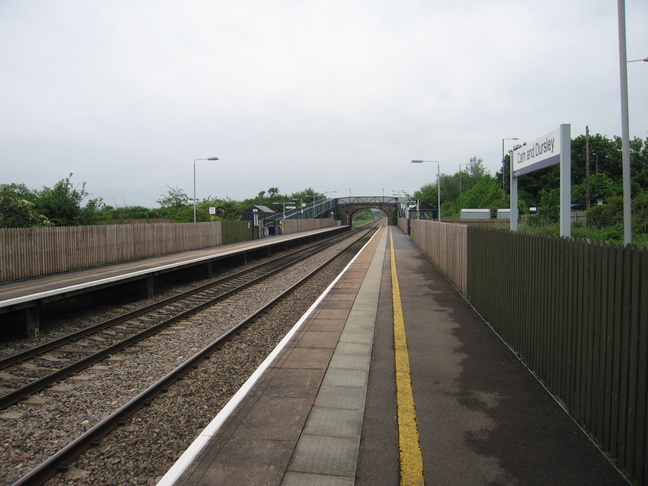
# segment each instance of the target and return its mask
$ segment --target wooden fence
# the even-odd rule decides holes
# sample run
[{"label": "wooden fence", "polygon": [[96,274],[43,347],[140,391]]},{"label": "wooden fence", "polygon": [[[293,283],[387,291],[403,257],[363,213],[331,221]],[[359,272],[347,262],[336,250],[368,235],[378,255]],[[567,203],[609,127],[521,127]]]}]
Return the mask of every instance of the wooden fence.
[{"label": "wooden fence", "polygon": [[[145,224],[124,224],[100,226],[59,227],[39,228],[0,229],[0,281],[9,281],[123,262],[205,248],[258,238],[263,228],[251,228],[251,221],[221,222]],[[287,220],[284,230],[285,234],[333,226],[338,223],[332,219],[310,219],[306,220]]]},{"label": "wooden fence", "polygon": [[8,281],[74,270],[215,246],[250,239],[252,235],[248,222],[145,224],[67,227],[0,229],[0,281]]},{"label": "wooden fence", "polygon": [[411,220],[408,218],[398,218],[397,221],[397,226],[406,234],[410,234],[409,228],[409,224]]},{"label": "wooden fence", "polygon": [[467,290],[467,225],[448,223],[440,223],[428,220],[411,219],[410,224],[411,237],[413,241],[426,255],[435,266],[443,271],[447,278],[465,295]]},{"label": "wooden fence", "polygon": [[307,231],[329,227],[337,225],[336,219],[331,218],[323,218],[319,219],[287,219],[282,222],[282,234],[289,234],[303,231]]}]

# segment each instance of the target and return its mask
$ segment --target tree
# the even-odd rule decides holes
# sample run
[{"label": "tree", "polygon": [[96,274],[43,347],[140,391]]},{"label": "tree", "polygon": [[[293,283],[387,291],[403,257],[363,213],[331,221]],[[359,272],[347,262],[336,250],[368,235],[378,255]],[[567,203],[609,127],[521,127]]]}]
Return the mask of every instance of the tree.
[{"label": "tree", "polygon": [[189,196],[181,189],[176,187],[167,186],[168,190],[166,194],[162,194],[160,200],[159,198],[156,202],[161,205],[160,211],[164,217],[177,222],[188,222],[193,221],[193,206],[189,204],[190,200]]},{"label": "tree", "polygon": [[456,201],[458,202],[460,194],[464,190],[468,188],[469,182],[469,176],[464,170],[462,173],[458,172],[452,175],[441,174],[441,191],[442,203]]},{"label": "tree", "polygon": [[242,211],[248,208],[252,205],[264,205],[270,207],[272,207],[274,201],[285,201],[289,200],[288,196],[282,195],[279,194],[279,189],[276,187],[271,187],[266,191],[259,191],[256,197],[246,199],[239,203],[242,209],[240,210]]},{"label": "tree", "polygon": [[475,156],[471,157],[469,161],[467,169],[472,178],[478,179],[487,175],[487,172],[484,166],[482,158],[478,158],[475,154]]},{"label": "tree", "polygon": [[[622,142],[620,137],[608,138],[599,134],[589,136],[590,156],[589,162],[590,168],[590,203],[622,192],[622,156],[621,152]],[[531,205],[539,206],[542,189],[560,188],[560,168],[557,164],[550,167],[529,173],[519,179],[518,186],[520,197],[524,196]],[[571,155],[572,169],[571,176],[573,188],[572,195],[572,202],[576,204],[585,204],[586,184],[586,138],[584,134],[573,139],[571,143]],[[632,197],[634,197],[648,188],[648,139],[644,140],[635,137],[630,143]],[[607,196],[596,194],[595,184],[601,184],[603,180]],[[612,185],[620,189],[612,189]]]},{"label": "tree", "polygon": [[82,208],[78,218],[78,224],[88,226],[92,225],[107,224],[112,220],[110,212],[105,211],[105,205],[103,202],[102,198],[96,198],[88,201],[83,208]]},{"label": "tree", "polygon": [[487,176],[481,176],[475,184],[466,191],[462,193],[462,207],[469,208],[487,208],[491,209],[496,207],[498,202],[502,197],[502,190],[497,179],[489,175]]},{"label": "tree", "polygon": [[[511,156],[509,151],[504,157],[502,164],[502,170],[496,172],[495,176],[498,181],[503,188],[504,196],[509,193],[510,189],[510,172]],[[516,145],[515,148],[516,149],[520,147],[520,145]]]},{"label": "tree", "polygon": [[223,200],[209,197],[200,201],[197,206],[202,210],[198,214],[206,217],[197,220],[202,221],[207,221],[208,208],[213,207],[215,208],[215,215],[217,219],[225,221],[235,221],[240,219],[242,211],[254,203],[248,204],[238,202],[228,198]]},{"label": "tree", "polygon": [[642,233],[644,234],[648,234],[648,192],[644,191],[636,196],[633,200],[632,213],[633,234],[637,235]]},{"label": "tree", "polygon": [[56,226],[73,226],[81,224],[80,219],[82,211],[81,203],[88,194],[85,189],[85,182],[80,185],[75,186],[70,180],[73,174],[71,172],[68,177],[59,181],[51,188],[45,187],[41,190],[36,192],[37,197],[35,203],[39,212]]},{"label": "tree", "polygon": [[[605,173],[590,175],[590,200],[593,205],[599,200],[606,201],[611,197],[623,195],[623,188],[621,180],[614,181]],[[576,204],[584,204],[586,199],[586,185],[584,181],[582,184],[572,186],[572,202]]]},{"label": "tree", "polygon": [[110,206],[104,206],[102,212],[106,214],[106,219],[119,222],[121,221],[140,220],[161,219],[157,211],[141,206],[127,206],[114,208]]},{"label": "tree", "polygon": [[633,197],[648,190],[648,136],[645,141],[636,138],[630,143],[631,153],[631,158],[632,190]]},{"label": "tree", "polygon": [[0,227],[70,226],[103,224],[111,220],[111,213],[104,210],[105,206],[101,198],[91,199],[83,207],[81,203],[88,194],[85,190],[85,182],[76,186],[70,180],[73,174],[69,174],[67,178],[60,180],[52,188],[46,187],[39,191],[31,191],[23,184],[10,184],[0,186]]},{"label": "tree", "polygon": [[[441,192],[441,202],[443,214],[447,217],[459,217],[461,208],[479,208],[495,210],[508,207],[509,203],[504,197],[501,185],[501,179],[491,176],[484,166],[483,159],[473,155],[467,164],[461,164],[461,170],[451,175],[441,174],[440,178]],[[427,183],[419,190],[415,192],[413,197],[435,208],[437,204],[437,184]]]},{"label": "tree", "polygon": [[54,224],[41,214],[36,205],[36,195],[23,184],[13,184],[0,184],[0,227],[7,228],[19,228],[49,226]]},{"label": "tree", "polygon": [[309,204],[318,198],[322,198],[323,196],[322,194],[318,193],[313,189],[309,187],[309,188],[303,190],[298,192],[293,193],[290,197],[291,200],[297,200],[297,204],[299,204],[299,199],[305,205]]},{"label": "tree", "polygon": [[413,197],[415,199],[425,203],[433,208],[437,208],[438,198],[437,183],[426,183],[418,190],[414,192]]}]

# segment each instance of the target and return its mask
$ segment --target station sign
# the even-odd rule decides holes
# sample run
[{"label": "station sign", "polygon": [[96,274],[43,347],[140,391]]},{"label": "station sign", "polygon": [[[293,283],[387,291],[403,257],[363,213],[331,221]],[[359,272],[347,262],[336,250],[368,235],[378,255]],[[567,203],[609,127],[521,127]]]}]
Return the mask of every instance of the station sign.
[{"label": "station sign", "polygon": [[522,175],[557,164],[560,166],[560,235],[564,237],[571,237],[571,127],[567,124],[562,124],[558,129],[551,132],[546,135],[520,147],[512,152],[510,187],[510,228],[514,231],[518,229],[518,178]]},{"label": "station sign", "polygon": [[516,177],[553,165],[560,163],[560,152],[561,148],[560,137],[560,129],[556,129],[548,134],[533,141],[513,151],[512,158],[513,176]]}]

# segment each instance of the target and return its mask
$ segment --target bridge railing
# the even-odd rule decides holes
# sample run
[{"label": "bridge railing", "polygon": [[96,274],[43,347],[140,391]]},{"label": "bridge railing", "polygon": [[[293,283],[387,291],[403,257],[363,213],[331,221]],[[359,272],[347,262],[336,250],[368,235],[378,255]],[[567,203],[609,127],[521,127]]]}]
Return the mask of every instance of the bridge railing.
[{"label": "bridge railing", "polygon": [[335,213],[338,206],[349,206],[394,205],[398,207],[400,215],[404,216],[410,203],[409,198],[405,197],[379,196],[351,196],[318,200],[304,205],[302,208],[296,207],[285,212],[281,211],[264,219],[264,224],[268,227],[274,227],[279,226],[282,220],[301,219],[314,219],[324,217],[336,217]]},{"label": "bridge railing", "polygon": [[556,237],[535,235],[456,224],[412,220],[412,239],[448,277],[489,324],[538,376],[552,393],[563,403],[575,420],[641,484],[648,484],[648,296],[648,249]]},{"label": "bridge railing", "polygon": [[312,202],[305,205],[301,208],[297,207],[283,212],[278,212],[273,215],[269,216],[264,219],[264,225],[268,227],[274,227],[279,226],[282,220],[303,219],[314,219],[324,217],[326,218],[335,217],[335,215],[331,216],[331,212],[335,212],[336,204],[335,199],[325,199]]}]

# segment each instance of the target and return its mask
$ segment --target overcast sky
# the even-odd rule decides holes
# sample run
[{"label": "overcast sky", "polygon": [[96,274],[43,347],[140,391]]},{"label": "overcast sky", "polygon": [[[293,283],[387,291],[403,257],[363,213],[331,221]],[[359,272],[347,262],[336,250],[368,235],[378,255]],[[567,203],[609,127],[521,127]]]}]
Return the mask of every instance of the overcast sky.
[{"label": "overcast sky", "polygon": [[[569,122],[573,138],[589,130],[611,137],[621,134],[617,0],[457,0],[117,0],[0,0],[0,183],[25,183],[31,190],[53,185],[73,172],[73,183],[87,182],[86,191],[110,205],[158,207],[157,201],[170,185],[193,195],[193,159],[218,156],[219,162],[197,161],[197,198],[214,197],[242,200],[275,186],[285,195],[310,187],[319,192],[337,191],[334,196],[391,194],[395,189],[411,192],[436,179],[436,164],[411,165],[410,159],[439,160],[442,173],[453,174],[473,156],[481,157],[492,175],[501,167],[502,138],[519,137],[520,142],[534,140]],[[648,62],[628,63],[631,137],[648,137]],[[628,60],[648,57],[648,0],[626,0]]]}]

